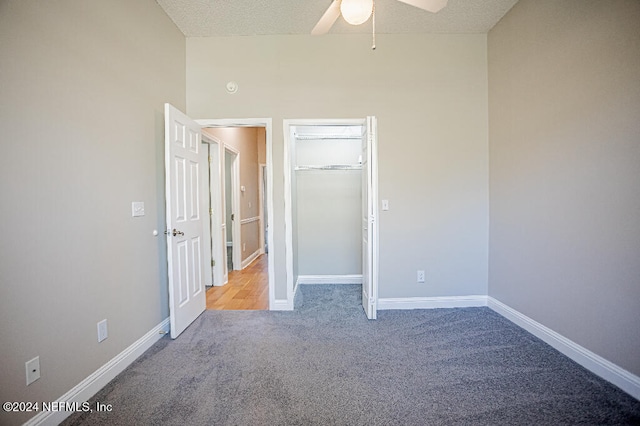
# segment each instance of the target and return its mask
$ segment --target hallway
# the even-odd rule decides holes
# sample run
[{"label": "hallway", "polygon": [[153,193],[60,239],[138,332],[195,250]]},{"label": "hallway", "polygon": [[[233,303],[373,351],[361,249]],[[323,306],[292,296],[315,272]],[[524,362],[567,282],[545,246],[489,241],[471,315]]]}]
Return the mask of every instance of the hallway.
[{"label": "hallway", "polygon": [[206,298],[206,308],[210,310],[267,310],[269,303],[268,274],[268,254],[263,254],[256,259],[253,263],[243,270],[239,271],[229,271],[229,282],[223,286],[217,287],[212,287],[207,291]]}]

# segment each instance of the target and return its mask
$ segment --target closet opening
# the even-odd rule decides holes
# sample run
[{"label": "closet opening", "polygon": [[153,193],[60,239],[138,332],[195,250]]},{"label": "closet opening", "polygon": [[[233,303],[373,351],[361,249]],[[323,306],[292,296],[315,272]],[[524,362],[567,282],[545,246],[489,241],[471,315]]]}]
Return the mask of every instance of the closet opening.
[{"label": "closet opening", "polygon": [[310,284],[363,284],[363,306],[368,317],[374,320],[377,295],[377,225],[376,218],[377,180],[377,161],[371,161],[375,153],[375,117],[359,120],[285,120],[285,204],[287,228],[287,273],[290,301],[294,298],[299,285]]}]

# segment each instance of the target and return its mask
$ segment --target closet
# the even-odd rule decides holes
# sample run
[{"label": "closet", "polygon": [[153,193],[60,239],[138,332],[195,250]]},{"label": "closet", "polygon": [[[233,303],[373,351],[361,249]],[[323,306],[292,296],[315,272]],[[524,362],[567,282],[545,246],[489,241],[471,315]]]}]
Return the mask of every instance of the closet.
[{"label": "closet", "polygon": [[370,285],[372,258],[370,243],[374,242],[368,231],[373,231],[374,212],[367,208],[371,201],[367,188],[371,186],[373,173],[367,163],[367,147],[371,142],[369,135],[370,120],[351,120],[344,123],[301,124],[296,123],[284,128],[288,133],[288,155],[291,227],[290,246],[292,254],[290,258],[291,276],[293,280],[292,291],[300,284],[363,284],[363,306],[367,305],[372,312],[372,317],[365,307],[368,316],[375,318],[375,297]]},{"label": "closet", "polygon": [[295,129],[294,147],[295,157],[294,167],[296,190],[293,199],[295,203],[296,227],[294,231],[297,238],[297,264],[299,280],[320,280],[340,282],[358,282],[358,275],[361,275],[361,238],[360,223],[361,219],[361,150],[362,130],[361,126],[300,126]]}]

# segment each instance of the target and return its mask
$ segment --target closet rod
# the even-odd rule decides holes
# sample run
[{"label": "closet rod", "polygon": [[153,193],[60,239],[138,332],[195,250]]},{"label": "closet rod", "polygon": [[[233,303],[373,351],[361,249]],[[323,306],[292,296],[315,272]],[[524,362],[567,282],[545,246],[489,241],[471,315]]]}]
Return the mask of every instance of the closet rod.
[{"label": "closet rod", "polygon": [[329,134],[306,134],[302,135],[298,134],[294,134],[296,140],[361,140],[363,135],[351,135]]},{"label": "closet rod", "polygon": [[310,165],[296,166],[295,169],[297,171],[322,170],[362,170],[362,164],[355,164],[353,165]]}]

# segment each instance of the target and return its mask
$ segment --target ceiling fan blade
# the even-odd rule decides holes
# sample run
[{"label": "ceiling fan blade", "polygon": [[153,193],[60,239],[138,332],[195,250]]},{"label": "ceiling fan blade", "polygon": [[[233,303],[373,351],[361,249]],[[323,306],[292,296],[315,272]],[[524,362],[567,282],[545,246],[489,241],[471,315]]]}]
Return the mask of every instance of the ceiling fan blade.
[{"label": "ceiling fan blade", "polygon": [[334,0],[313,29],[311,33],[313,35],[319,35],[326,34],[331,28],[340,15],[340,0]]},{"label": "ceiling fan blade", "polygon": [[446,6],[448,0],[397,0],[402,2],[416,7],[433,13],[436,13]]}]

